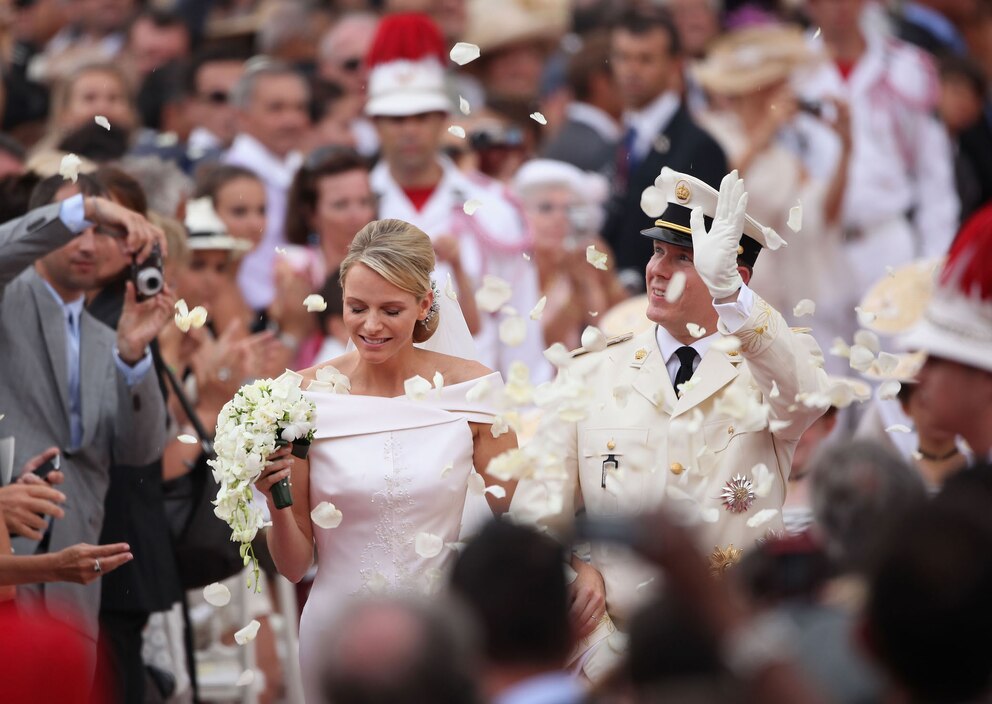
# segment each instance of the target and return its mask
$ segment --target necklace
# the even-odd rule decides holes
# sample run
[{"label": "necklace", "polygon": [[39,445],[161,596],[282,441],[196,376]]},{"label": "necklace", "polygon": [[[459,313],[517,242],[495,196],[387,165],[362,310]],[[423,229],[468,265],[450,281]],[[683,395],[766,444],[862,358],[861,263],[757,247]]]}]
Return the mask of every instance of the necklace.
[{"label": "necklace", "polygon": [[959,449],[955,447],[943,455],[936,455],[929,453],[918,447],[917,451],[922,458],[930,461],[937,462],[949,459],[959,453]]}]

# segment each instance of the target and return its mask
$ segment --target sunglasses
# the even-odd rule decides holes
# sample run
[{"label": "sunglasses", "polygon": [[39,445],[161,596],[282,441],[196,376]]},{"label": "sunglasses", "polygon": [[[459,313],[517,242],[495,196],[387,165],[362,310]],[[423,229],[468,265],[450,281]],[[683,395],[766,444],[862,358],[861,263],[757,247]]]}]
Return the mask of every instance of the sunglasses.
[{"label": "sunglasses", "polygon": [[355,73],[362,67],[363,61],[361,57],[352,57],[342,61],[339,65],[340,69],[348,73]]},{"label": "sunglasses", "polygon": [[214,105],[226,105],[229,100],[229,94],[223,91],[216,90],[218,91],[212,91],[204,95],[201,95],[201,100],[203,100]]}]

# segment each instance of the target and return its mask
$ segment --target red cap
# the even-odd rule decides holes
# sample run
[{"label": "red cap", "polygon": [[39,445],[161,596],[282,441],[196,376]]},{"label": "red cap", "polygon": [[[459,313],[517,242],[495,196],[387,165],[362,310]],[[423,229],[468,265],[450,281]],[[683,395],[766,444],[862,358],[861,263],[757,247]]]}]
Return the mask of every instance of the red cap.
[{"label": "red cap", "polygon": [[370,67],[398,60],[416,61],[432,56],[443,66],[447,60],[444,37],[434,21],[428,15],[411,13],[387,15],[380,22],[375,36],[366,57],[366,64]]},{"label": "red cap", "polygon": [[956,285],[965,296],[979,295],[982,300],[992,300],[992,204],[985,206],[972,215],[961,228],[951,248],[941,275],[941,285]]}]

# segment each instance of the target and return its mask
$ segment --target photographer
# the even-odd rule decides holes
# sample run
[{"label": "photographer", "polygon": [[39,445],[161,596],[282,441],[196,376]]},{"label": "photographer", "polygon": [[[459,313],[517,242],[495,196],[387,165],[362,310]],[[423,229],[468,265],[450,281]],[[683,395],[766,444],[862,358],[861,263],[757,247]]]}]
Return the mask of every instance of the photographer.
[{"label": "photographer", "polygon": [[[7,401],[5,427],[18,439],[15,466],[49,446],[61,447],[65,514],[49,523],[40,540],[20,536],[12,542],[18,555],[53,553],[79,542],[96,543],[103,523],[103,506],[112,461],[137,465],[146,464],[160,454],[164,439],[165,412],[147,345],[172,316],[174,300],[167,287],[158,295],[139,301],[133,282],[126,284],[125,300],[116,335],[83,310],[84,294],[95,286],[98,274],[98,241],[119,232],[118,247],[137,262],[146,262],[155,247],[165,252],[163,233],[138,214],[102,197],[102,190],[94,179],[81,174],[74,184],[56,176],[43,180],[33,192],[28,215],[0,226],[0,358],[6,360],[0,373],[0,396]],[[55,616],[80,624],[95,653],[100,581],[84,585],[60,583],[22,588],[18,596],[36,598]],[[101,574],[103,566],[94,558],[91,570]]]}]

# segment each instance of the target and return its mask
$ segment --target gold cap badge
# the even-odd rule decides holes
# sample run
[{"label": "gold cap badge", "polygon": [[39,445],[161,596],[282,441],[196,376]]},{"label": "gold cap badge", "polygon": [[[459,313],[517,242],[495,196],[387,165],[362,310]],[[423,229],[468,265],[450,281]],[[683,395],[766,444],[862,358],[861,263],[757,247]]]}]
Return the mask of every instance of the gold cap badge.
[{"label": "gold cap badge", "polygon": [[681,180],[676,183],[675,190],[675,197],[678,202],[683,204],[689,201],[691,197],[691,190],[687,181],[685,180]]}]

